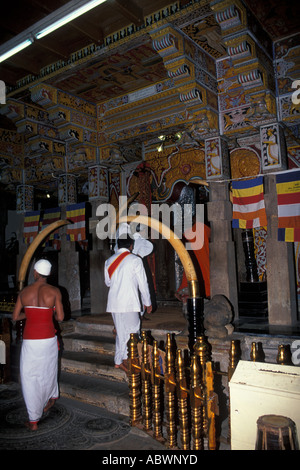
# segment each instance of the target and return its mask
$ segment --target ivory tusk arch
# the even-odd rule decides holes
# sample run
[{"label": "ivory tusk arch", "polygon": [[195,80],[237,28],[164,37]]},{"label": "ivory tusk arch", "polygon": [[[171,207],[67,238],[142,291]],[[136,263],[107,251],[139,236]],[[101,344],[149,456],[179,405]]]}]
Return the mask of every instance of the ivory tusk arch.
[{"label": "ivory tusk arch", "polygon": [[49,225],[38,234],[28,248],[24,256],[20,266],[18,277],[18,290],[20,291],[23,289],[28,268],[33,255],[37,248],[44,239],[53,231],[67,224],[70,224],[70,221],[66,220],[59,220]]},{"label": "ivory tusk arch", "polygon": [[119,223],[131,222],[134,221],[142,224],[152,228],[158,232],[166,238],[171,244],[178,255],[182,263],[187,279],[189,289],[189,293],[192,298],[199,297],[199,290],[198,281],[194,265],[190,256],[184,245],[177,235],[167,226],[156,219],[147,216],[139,215],[138,216],[134,215],[135,216],[124,216],[119,219]]}]

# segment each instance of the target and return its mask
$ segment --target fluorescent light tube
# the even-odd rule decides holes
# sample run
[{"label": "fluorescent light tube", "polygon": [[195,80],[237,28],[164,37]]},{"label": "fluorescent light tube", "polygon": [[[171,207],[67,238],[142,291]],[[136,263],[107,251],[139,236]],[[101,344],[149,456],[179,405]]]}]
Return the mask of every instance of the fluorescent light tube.
[{"label": "fluorescent light tube", "polygon": [[78,17],[97,6],[107,0],[92,0],[92,1],[75,10],[75,11],[69,14],[46,27],[35,35],[36,39],[40,39],[45,36],[64,25]]},{"label": "fluorescent light tube", "polygon": [[27,47],[33,43],[33,40],[31,39],[26,39],[26,40],[22,42],[16,46],[12,48],[11,49],[0,56],[0,62],[2,62],[13,55]]}]

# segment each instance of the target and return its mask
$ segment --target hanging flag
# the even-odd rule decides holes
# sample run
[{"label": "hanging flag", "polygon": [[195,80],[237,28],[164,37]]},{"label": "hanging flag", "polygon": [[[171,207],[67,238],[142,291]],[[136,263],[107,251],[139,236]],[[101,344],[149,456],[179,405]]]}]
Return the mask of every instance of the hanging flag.
[{"label": "hanging flag", "polygon": [[232,227],[235,228],[249,229],[267,225],[267,220],[265,208],[263,188],[263,177],[260,176],[250,180],[241,180],[232,182],[233,204],[233,214]]},{"label": "hanging flag", "polygon": [[[44,216],[43,214],[41,228],[43,229],[47,227],[49,225],[61,219],[61,209],[62,208],[58,207],[57,208],[47,209],[44,212]],[[57,230],[49,236],[49,239],[58,238],[59,238],[59,234],[58,230]]]},{"label": "hanging flag", "polygon": [[85,202],[77,204],[73,204],[66,207],[66,218],[74,223],[67,225],[67,239],[71,241],[81,241],[86,240],[86,231],[85,208]]},{"label": "hanging flag", "polygon": [[289,242],[300,241],[300,169],[278,173],[276,176],[277,201],[278,205],[278,240]]},{"label": "hanging flag", "polygon": [[31,211],[25,213],[24,223],[23,234],[23,239],[25,244],[31,244],[34,239],[37,235],[39,231],[40,213],[40,211]]},{"label": "hanging flag", "polygon": [[[58,207],[56,208],[46,209],[42,218],[41,228],[42,230],[48,226],[49,225],[55,222],[61,218],[61,209],[62,208]],[[59,230],[52,232],[46,239],[44,244],[49,247],[50,243],[53,249],[60,250]]]}]

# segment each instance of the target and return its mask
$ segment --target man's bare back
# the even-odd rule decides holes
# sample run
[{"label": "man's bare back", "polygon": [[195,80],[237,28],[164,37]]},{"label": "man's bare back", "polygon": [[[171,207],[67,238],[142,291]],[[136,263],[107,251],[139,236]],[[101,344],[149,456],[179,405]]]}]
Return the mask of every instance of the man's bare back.
[{"label": "man's bare back", "polygon": [[64,317],[64,313],[63,309],[61,293],[59,289],[55,287],[48,284],[46,278],[39,276],[36,272],[35,277],[35,283],[23,289],[19,295],[13,312],[12,319],[15,321],[21,320],[26,318],[26,316],[22,309],[27,306],[44,307],[52,308],[55,307],[55,317],[57,321],[63,321]]},{"label": "man's bare back", "polygon": [[21,301],[24,306],[31,306],[46,307],[50,308],[55,306],[56,299],[59,295],[59,290],[53,286],[46,284],[40,284],[39,282],[35,282],[35,283],[27,287],[20,293]]}]

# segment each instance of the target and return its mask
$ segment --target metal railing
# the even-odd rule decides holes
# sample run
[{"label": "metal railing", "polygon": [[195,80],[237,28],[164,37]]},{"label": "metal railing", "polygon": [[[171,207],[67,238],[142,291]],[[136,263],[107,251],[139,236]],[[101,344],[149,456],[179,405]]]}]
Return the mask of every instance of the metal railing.
[{"label": "metal railing", "polygon": [[[150,341],[144,330],[140,340],[137,335],[131,334],[128,344],[128,368],[130,411],[130,425],[138,427],[146,432],[170,449],[197,450],[216,450],[218,446],[218,438],[216,434],[216,417],[219,413],[218,396],[214,389],[216,375],[225,376],[230,381],[241,357],[240,340],[231,340],[230,344],[227,371],[214,370],[213,363],[210,359],[210,348],[204,336],[197,337],[193,347],[192,351],[177,349],[176,344],[169,332],[167,336],[164,350],[159,350],[157,340]],[[280,364],[291,365],[290,354],[286,345],[279,344],[276,362]],[[251,347],[250,360],[260,362],[264,360],[257,343],[253,342]],[[229,418],[227,442],[229,445],[231,439],[230,422]],[[228,388],[228,415],[230,418],[230,394]]]}]

